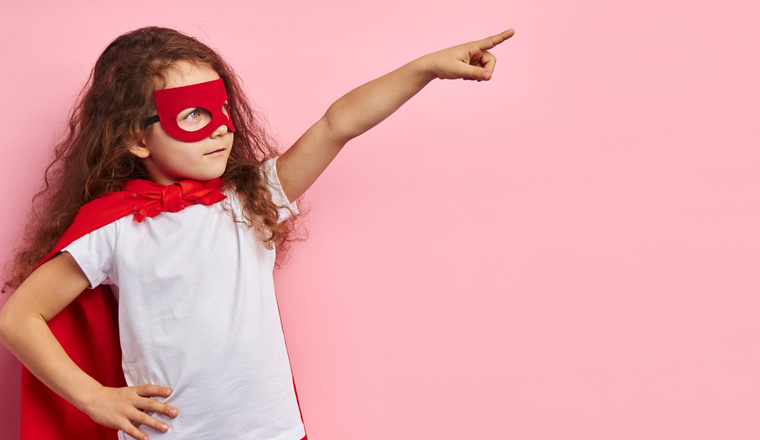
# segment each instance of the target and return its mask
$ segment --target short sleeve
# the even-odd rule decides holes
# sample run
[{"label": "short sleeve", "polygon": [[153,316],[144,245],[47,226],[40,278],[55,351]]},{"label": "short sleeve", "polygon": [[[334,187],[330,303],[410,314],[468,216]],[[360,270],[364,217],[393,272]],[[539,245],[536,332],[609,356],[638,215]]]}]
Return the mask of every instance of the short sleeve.
[{"label": "short sleeve", "polygon": [[281,222],[298,213],[297,203],[288,201],[280,182],[278,175],[277,176],[276,163],[278,157],[268,160],[262,164],[262,171],[267,179],[273,202],[278,206],[278,211],[279,221]]},{"label": "short sleeve", "polygon": [[103,284],[119,284],[113,272],[114,251],[116,243],[117,229],[117,225],[115,221],[105,226],[87,234],[73,242],[63,249],[62,252],[67,252],[73,257],[88,279],[90,283],[90,288]]}]

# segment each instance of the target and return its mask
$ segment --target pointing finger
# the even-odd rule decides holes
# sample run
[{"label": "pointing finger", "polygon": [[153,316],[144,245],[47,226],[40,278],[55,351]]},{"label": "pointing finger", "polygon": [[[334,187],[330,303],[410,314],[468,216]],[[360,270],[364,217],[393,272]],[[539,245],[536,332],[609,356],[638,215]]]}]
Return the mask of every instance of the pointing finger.
[{"label": "pointing finger", "polygon": [[475,42],[480,50],[487,50],[492,48],[513,36],[515,32],[514,29],[510,29],[501,33],[481,40]]}]

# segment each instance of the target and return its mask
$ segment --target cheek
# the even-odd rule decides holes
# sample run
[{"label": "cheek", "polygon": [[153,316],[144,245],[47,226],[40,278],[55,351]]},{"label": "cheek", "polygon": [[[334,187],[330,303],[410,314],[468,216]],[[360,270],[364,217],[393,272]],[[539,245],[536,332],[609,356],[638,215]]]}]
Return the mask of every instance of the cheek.
[{"label": "cheek", "polygon": [[154,155],[154,157],[162,162],[164,166],[174,169],[182,168],[185,165],[192,159],[192,151],[194,151],[192,144],[186,143],[172,139],[164,144],[158,155]]},{"label": "cheek", "polygon": [[231,152],[234,147],[234,134],[232,133],[228,133],[228,139],[225,139],[226,143],[226,145],[228,148],[228,152],[232,153]]}]

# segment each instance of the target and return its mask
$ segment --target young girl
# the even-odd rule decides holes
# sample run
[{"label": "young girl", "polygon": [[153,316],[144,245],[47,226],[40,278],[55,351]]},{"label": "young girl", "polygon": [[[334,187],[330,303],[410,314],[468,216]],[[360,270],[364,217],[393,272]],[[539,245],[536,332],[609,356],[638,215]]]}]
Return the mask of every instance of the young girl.
[{"label": "young girl", "polygon": [[[59,144],[51,170],[57,172],[41,195],[46,203],[41,215],[29,228],[29,245],[18,253],[8,285],[16,290],[0,313],[0,338],[32,374],[23,378],[22,435],[28,438],[117,438],[148,439],[148,435],[170,439],[224,439],[299,440],[305,436],[277,308],[272,277],[276,248],[291,239],[298,198],[309,188],[347,142],[385,119],[433,79],[490,80],[496,59],[487,51],[514,35],[514,30],[423,56],[344,95],[279,158],[255,117],[231,68],[211,48],[174,30],[151,27],[124,34],[108,46],[97,61],[89,82],[71,116],[69,136]],[[65,400],[54,397],[38,380]]]}]

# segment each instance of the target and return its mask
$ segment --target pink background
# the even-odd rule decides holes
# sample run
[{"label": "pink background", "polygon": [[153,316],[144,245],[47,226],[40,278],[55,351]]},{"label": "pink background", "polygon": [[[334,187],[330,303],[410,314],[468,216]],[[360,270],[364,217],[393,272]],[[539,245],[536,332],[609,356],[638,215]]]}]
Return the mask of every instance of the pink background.
[{"label": "pink background", "polygon": [[[517,36],[493,51],[500,61],[490,83],[436,81],[380,126],[351,142],[308,194],[310,240],[295,247],[288,265],[276,273],[279,303],[310,440],[451,439],[760,439],[760,318],[760,163],[758,123],[760,38],[755,23],[760,10],[753,1],[497,1],[270,2],[150,1],[126,2],[73,1],[15,2],[0,17],[2,128],[0,262],[7,262],[47,159],[50,142],[63,127],[67,111],[100,52],[118,34],[148,24],[167,25],[195,35],[223,53],[243,78],[252,99],[264,109],[283,148],[291,144],[339,95],[422,54],[515,27]],[[18,361],[0,346],[0,438],[18,437]]]}]

